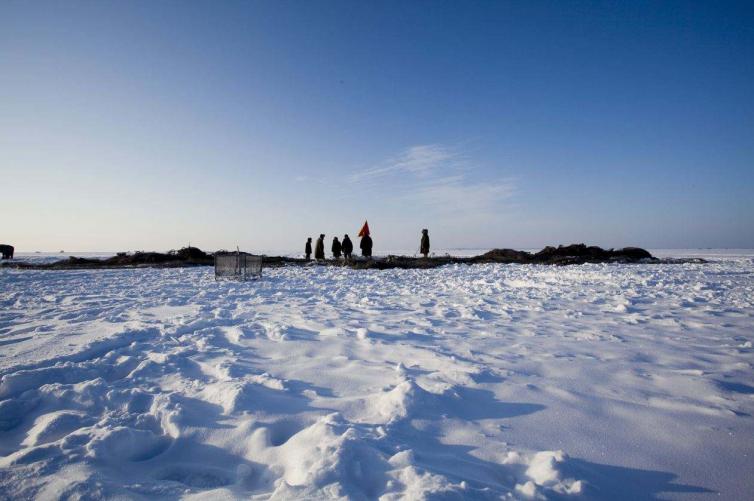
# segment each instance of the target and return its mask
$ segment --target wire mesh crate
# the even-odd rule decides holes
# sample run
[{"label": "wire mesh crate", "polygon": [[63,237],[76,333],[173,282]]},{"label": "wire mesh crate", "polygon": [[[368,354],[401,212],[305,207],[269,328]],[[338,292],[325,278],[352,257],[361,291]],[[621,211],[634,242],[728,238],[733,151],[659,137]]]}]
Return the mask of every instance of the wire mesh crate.
[{"label": "wire mesh crate", "polygon": [[247,280],[261,277],[262,271],[262,257],[244,253],[226,253],[222,254],[216,254],[214,264],[216,279],[224,279]]}]

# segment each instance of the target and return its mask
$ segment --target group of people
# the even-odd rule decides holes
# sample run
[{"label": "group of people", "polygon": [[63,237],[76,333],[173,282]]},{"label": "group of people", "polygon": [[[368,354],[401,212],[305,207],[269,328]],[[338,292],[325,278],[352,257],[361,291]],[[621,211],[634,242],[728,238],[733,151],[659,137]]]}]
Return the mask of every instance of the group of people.
[{"label": "group of people", "polygon": [[[353,249],[353,244],[348,235],[345,234],[342,241],[339,241],[338,237],[334,237],[331,246],[332,257],[339,260],[342,256],[347,261],[352,259]],[[321,233],[314,246],[314,260],[325,260],[325,245],[324,243],[325,235]],[[364,235],[361,240],[360,245],[362,256],[370,258],[372,254],[372,238],[368,235]],[[305,251],[306,261],[311,260],[312,250],[312,238],[308,237],[305,247]]]},{"label": "group of people", "polygon": [[[346,233],[340,242],[337,236],[332,239],[331,252],[334,259],[341,259],[341,254],[346,261],[352,260],[353,244],[348,235]],[[362,230],[359,236],[361,236],[360,247],[362,256],[368,259],[372,257],[372,252],[373,242],[370,236],[367,225],[365,224],[366,231]],[[321,234],[314,245],[314,260],[325,260],[325,234]],[[420,244],[420,252],[425,258],[429,256],[430,243],[427,229],[423,229]],[[305,256],[307,261],[311,260],[312,252],[312,239],[310,236],[305,243]]]}]

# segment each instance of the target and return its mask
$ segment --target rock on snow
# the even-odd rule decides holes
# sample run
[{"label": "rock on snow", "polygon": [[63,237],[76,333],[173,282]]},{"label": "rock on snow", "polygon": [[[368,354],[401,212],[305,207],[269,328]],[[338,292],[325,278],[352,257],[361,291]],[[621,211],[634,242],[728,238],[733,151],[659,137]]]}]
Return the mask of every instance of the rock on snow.
[{"label": "rock on snow", "polygon": [[754,495],[754,385],[752,381],[754,294],[754,258],[728,256],[706,264],[648,265],[594,264],[557,268],[534,265],[454,265],[432,270],[357,271],[332,267],[285,267],[267,271],[263,279],[249,283],[215,282],[209,268],[54,271],[0,270],[0,498],[184,498],[519,499],[576,498],[599,499],[696,498],[751,499]]}]

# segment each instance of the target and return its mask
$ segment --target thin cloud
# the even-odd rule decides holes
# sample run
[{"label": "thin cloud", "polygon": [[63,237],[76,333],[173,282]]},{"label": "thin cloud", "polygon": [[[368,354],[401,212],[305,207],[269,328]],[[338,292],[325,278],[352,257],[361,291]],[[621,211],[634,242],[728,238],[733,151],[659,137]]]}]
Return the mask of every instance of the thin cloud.
[{"label": "thin cloud", "polygon": [[350,176],[351,183],[385,176],[397,173],[410,173],[418,176],[422,176],[439,169],[451,167],[452,165],[461,162],[458,154],[443,146],[434,144],[435,145],[416,145],[408,148],[395,157],[381,164],[354,174]]},{"label": "thin cloud", "polygon": [[371,200],[378,201],[383,208],[389,206],[401,211],[411,206],[411,212],[426,217],[436,217],[445,220],[474,222],[501,214],[505,208],[509,208],[516,191],[515,181],[510,178],[487,178],[469,158],[457,149],[438,144],[411,146],[374,167],[353,174],[347,179],[352,188],[358,185],[359,201]]},{"label": "thin cloud", "polygon": [[515,185],[511,179],[501,179],[490,182],[482,182],[474,183],[470,182],[462,175],[455,175],[441,178],[417,185],[413,189],[409,199],[413,204],[418,205],[431,212],[439,215],[464,217],[488,215],[496,213],[499,209],[502,203],[514,196],[516,190]]}]

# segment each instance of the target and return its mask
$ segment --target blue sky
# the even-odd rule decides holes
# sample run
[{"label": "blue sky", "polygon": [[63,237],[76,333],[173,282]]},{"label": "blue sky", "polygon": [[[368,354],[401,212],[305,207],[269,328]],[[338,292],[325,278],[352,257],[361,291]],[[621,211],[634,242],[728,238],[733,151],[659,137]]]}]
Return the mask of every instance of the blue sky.
[{"label": "blue sky", "polygon": [[253,251],[298,251],[307,236],[354,234],[368,218],[377,250],[417,248],[420,228],[428,227],[435,247],[529,247],[581,241],[605,246],[684,247],[754,247],[754,9],[750,3],[691,2],[86,2],[3,2],[0,6],[0,194],[6,206],[0,217],[0,239],[22,250],[165,250],[190,243],[209,249],[241,247]]}]

